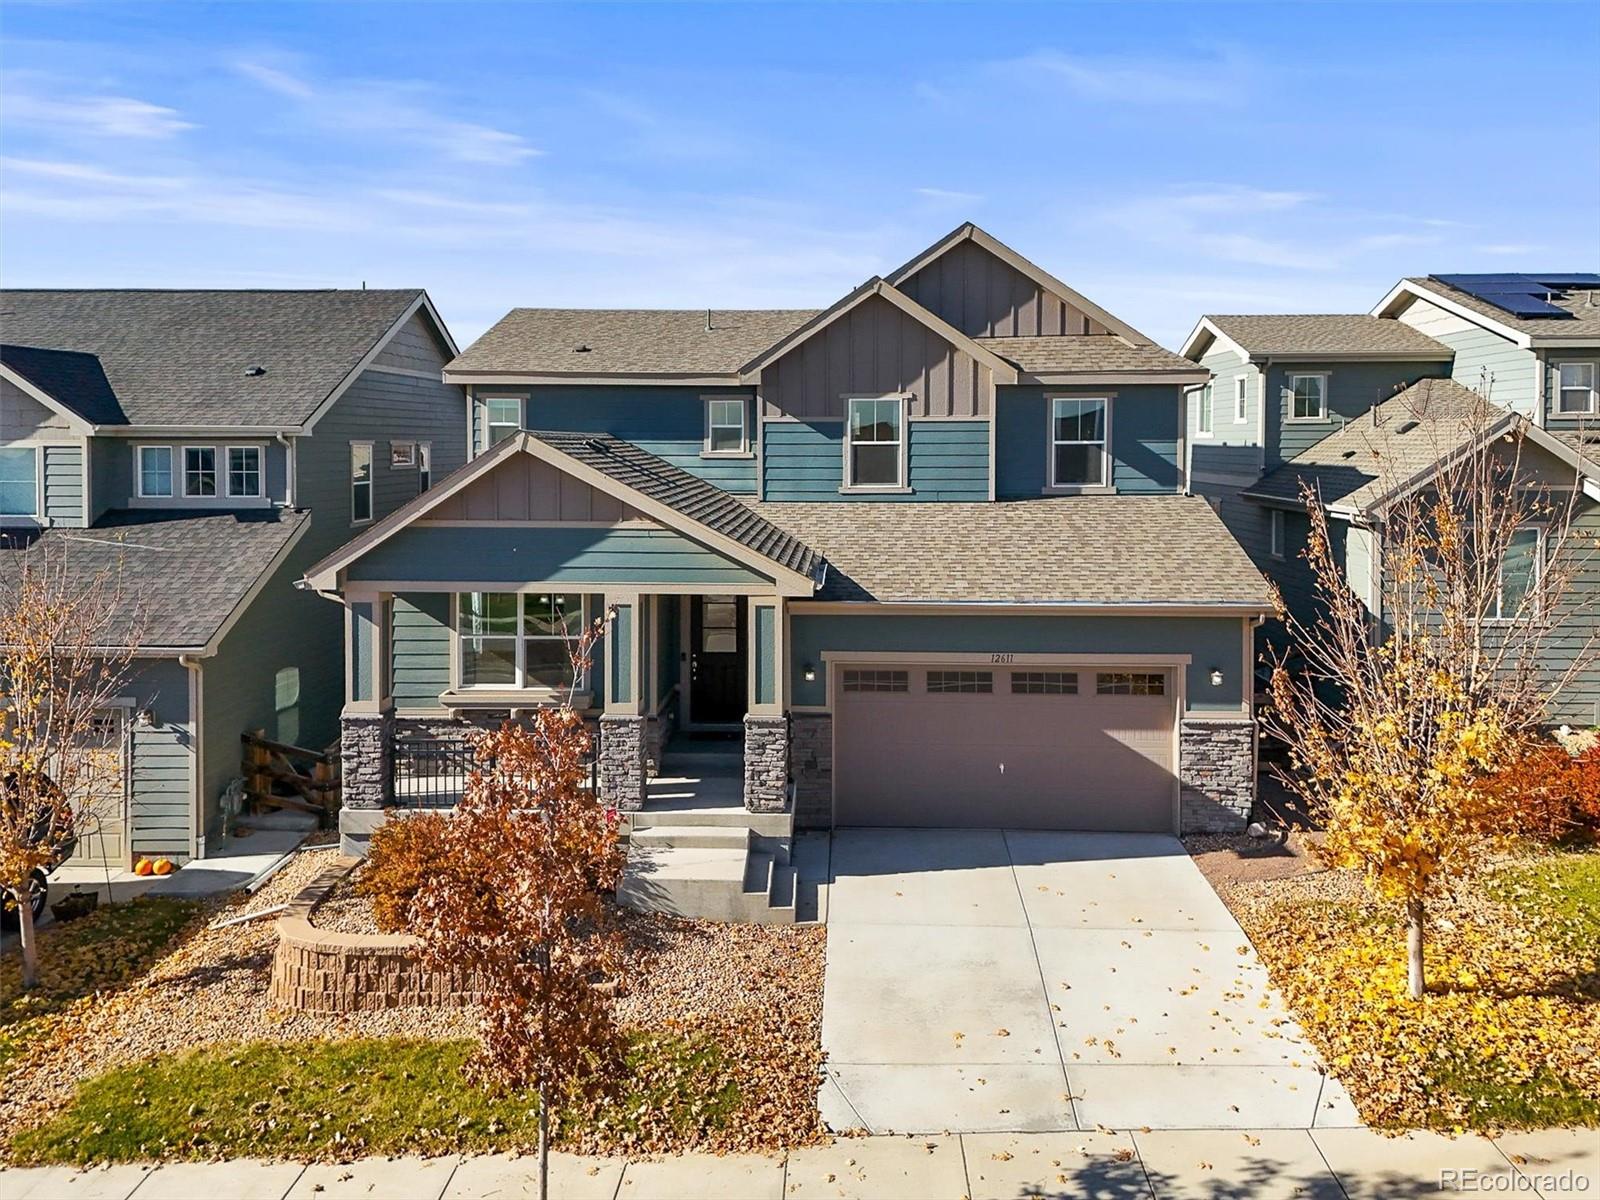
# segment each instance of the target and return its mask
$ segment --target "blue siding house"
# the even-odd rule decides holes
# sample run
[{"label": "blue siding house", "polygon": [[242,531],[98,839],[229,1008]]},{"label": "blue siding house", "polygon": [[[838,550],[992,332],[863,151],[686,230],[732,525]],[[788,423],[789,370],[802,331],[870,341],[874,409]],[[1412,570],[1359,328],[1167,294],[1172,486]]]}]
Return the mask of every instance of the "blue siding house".
[{"label": "blue siding house", "polygon": [[[670,850],[685,826],[733,827],[725,871],[781,870],[793,826],[946,826],[1188,831],[1242,827],[1254,798],[1254,729],[1248,680],[1254,627],[1270,609],[1265,582],[1204,500],[1186,494],[1185,398],[1210,372],[1165,349],[970,223],[824,309],[808,311],[513,310],[444,370],[470,397],[475,458],[308,571],[309,586],[344,603],[350,628],[344,721],[346,843],[358,849],[389,805],[429,789],[426,763],[465,729],[558,700],[572,686],[599,731],[599,787],[630,817],[634,855]],[[597,616],[607,620],[602,658],[582,681],[570,678],[561,639]]]}]

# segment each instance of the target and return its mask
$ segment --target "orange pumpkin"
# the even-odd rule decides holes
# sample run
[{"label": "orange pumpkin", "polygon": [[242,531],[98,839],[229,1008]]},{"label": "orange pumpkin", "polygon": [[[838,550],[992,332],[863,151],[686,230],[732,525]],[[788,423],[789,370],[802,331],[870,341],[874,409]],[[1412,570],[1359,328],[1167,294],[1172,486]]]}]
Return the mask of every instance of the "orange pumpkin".
[{"label": "orange pumpkin", "polygon": [[139,876],[148,876],[153,873],[154,867],[151,861],[147,858],[141,857],[136,863],[133,869],[135,874]]},{"label": "orange pumpkin", "polygon": [[161,858],[155,861],[153,868],[154,874],[158,876],[165,876],[171,874],[174,868],[172,862],[166,858]]}]

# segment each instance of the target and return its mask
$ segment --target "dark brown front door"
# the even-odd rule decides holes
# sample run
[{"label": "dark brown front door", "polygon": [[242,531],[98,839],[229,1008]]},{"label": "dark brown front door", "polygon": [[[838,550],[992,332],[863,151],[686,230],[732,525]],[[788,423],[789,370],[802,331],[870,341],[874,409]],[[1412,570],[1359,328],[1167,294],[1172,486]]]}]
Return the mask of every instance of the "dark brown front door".
[{"label": "dark brown front door", "polygon": [[740,596],[704,595],[691,598],[690,672],[691,676],[690,714],[692,722],[699,725],[731,723],[741,721],[746,711],[746,606]]}]

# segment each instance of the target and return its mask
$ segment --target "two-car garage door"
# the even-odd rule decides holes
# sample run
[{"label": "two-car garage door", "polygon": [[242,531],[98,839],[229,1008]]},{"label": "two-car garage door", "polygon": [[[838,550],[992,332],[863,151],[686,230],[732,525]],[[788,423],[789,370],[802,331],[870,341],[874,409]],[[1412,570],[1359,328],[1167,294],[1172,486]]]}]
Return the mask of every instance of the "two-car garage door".
[{"label": "two-car garage door", "polygon": [[941,665],[905,666],[898,664],[840,665],[834,673],[834,819],[835,825],[1171,831],[1175,824],[1173,767],[1176,696],[1170,671],[1132,668]]}]

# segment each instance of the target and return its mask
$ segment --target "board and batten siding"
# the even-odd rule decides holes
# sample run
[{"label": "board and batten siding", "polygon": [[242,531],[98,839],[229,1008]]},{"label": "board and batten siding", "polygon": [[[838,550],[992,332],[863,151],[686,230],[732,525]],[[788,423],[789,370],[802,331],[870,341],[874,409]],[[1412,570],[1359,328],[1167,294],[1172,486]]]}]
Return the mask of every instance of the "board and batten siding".
[{"label": "board and batten siding", "polygon": [[996,496],[1001,499],[1037,496],[1048,489],[1049,433],[1049,396],[1072,394],[1088,396],[1112,395],[1110,425],[1112,468],[1111,483],[1120,494],[1161,494],[1177,492],[1181,483],[1178,450],[1179,420],[1179,388],[1172,385],[1127,385],[1110,389],[1023,387],[1001,387],[996,404],[995,452]]},{"label": "board and batten siding", "polygon": [[[473,390],[478,401],[505,395],[526,396],[523,428],[548,431],[607,433],[627,441],[708,482],[734,494],[752,494],[756,491],[754,389],[627,386],[534,386],[520,389],[479,386]],[[751,448],[744,456],[705,455],[707,399],[743,399]]]},{"label": "board and batten siding", "polygon": [[641,514],[613,495],[598,489],[529,454],[518,454],[427,511],[427,521],[464,521],[619,522],[642,520]]},{"label": "board and batten siding", "polygon": [[846,395],[908,394],[910,417],[984,417],[989,412],[993,390],[992,370],[881,296],[872,296],[796,346],[761,372],[760,407],[765,418],[827,419],[844,417]]},{"label": "board and batten siding", "polygon": [[[1302,361],[1270,364],[1267,371],[1268,403],[1268,428],[1267,467],[1289,460],[1369,412],[1372,408],[1422,378],[1447,376],[1449,364],[1442,360],[1438,363],[1396,362]],[[1319,373],[1328,375],[1326,420],[1291,421],[1290,375]]]},{"label": "board and batten siding", "polygon": [[959,243],[898,284],[900,290],[956,328],[972,337],[997,337],[1088,334],[1106,334],[1106,328],[971,240]]},{"label": "board and batten siding", "polygon": [[1535,356],[1531,350],[1519,347],[1504,337],[1424,299],[1417,298],[1396,319],[1451,347],[1455,354],[1448,375],[1457,382],[1486,396],[1493,402],[1532,419],[1535,414]]},{"label": "board and batten siding", "polygon": [[762,458],[764,499],[771,501],[979,501],[988,499],[988,452],[989,430],[988,421],[909,421],[907,449],[908,493],[843,492],[843,420],[808,422],[792,421],[767,422],[763,428]]},{"label": "board and batten siding", "polygon": [[57,527],[81,527],[85,526],[84,463],[84,447],[80,445],[48,445],[43,448],[42,458],[44,503],[44,517],[49,525]]}]

